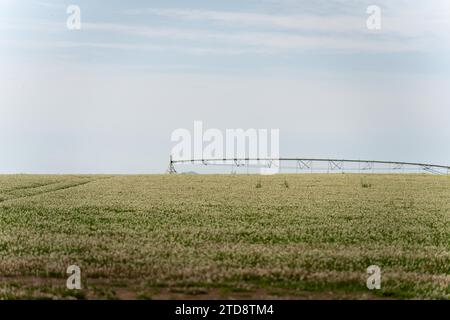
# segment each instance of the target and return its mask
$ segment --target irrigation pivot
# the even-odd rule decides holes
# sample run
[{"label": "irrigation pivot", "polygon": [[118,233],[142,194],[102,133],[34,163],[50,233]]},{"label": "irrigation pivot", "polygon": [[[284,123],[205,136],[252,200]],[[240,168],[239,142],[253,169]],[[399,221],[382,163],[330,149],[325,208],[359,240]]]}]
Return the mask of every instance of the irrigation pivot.
[{"label": "irrigation pivot", "polygon": [[450,166],[434,164],[411,162],[371,160],[349,159],[302,158],[234,158],[212,159],[174,159],[170,157],[169,167],[167,172],[172,174],[177,172],[175,165],[221,166],[231,167],[233,173],[235,168],[243,167],[247,168],[247,173],[249,168],[256,168],[277,166],[286,173],[292,172],[294,169],[296,173],[331,173],[342,172],[355,173],[359,172],[364,173],[420,173],[422,172],[434,174],[449,174],[450,170]]}]

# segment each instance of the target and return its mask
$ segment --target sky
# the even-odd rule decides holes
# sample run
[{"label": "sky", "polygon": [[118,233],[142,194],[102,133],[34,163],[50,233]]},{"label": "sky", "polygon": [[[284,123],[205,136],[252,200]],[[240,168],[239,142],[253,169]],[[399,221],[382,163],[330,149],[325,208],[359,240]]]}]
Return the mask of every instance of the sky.
[{"label": "sky", "polygon": [[[450,2],[446,0],[414,1],[338,0],[322,1],[288,0],[129,1],[109,0],[90,1],[0,0],[0,173],[161,173],[165,171],[172,147],[171,133],[178,128],[193,130],[194,121],[201,120],[205,128],[230,129],[237,128],[280,129],[280,156],[288,157],[350,158],[450,164]],[[381,10],[381,30],[369,30],[366,25],[369,5],[377,5]],[[81,11],[81,30],[68,30],[68,5],[77,5]]]}]

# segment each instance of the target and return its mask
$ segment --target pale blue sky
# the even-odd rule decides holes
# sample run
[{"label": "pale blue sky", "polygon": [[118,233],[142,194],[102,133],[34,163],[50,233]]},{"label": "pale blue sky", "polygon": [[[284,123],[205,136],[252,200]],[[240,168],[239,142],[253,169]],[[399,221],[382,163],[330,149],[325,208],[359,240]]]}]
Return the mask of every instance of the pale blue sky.
[{"label": "pale blue sky", "polygon": [[[61,173],[86,172],[139,173],[164,171],[173,144],[170,140],[171,132],[178,128],[192,129],[194,120],[203,120],[205,128],[280,128],[280,153],[284,156],[363,158],[450,163],[450,3],[445,0],[417,1],[304,1],[300,0],[178,1],[66,1],[0,0],[0,164],[0,172]],[[366,28],[367,6],[374,4],[382,8],[382,30],[372,32]],[[71,3],[81,7],[81,30],[68,30],[66,9]]]}]

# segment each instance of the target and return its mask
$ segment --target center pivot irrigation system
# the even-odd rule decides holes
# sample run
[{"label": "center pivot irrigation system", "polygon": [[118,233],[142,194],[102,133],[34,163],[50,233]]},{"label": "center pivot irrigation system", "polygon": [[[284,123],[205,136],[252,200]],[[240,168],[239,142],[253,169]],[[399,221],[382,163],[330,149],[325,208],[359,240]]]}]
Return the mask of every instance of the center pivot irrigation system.
[{"label": "center pivot irrigation system", "polygon": [[231,172],[236,173],[237,168],[246,168],[248,173],[249,168],[278,168],[280,173],[345,173],[415,173],[450,174],[450,166],[432,164],[408,162],[369,160],[341,159],[300,158],[243,158],[205,159],[174,159],[170,156],[170,162],[167,172],[171,174],[177,173],[175,165],[225,166],[231,168]]}]

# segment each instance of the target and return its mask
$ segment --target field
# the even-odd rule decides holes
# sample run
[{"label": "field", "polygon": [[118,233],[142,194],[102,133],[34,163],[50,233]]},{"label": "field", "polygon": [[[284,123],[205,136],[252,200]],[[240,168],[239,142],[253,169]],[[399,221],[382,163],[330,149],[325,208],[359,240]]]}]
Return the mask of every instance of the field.
[{"label": "field", "polygon": [[[410,175],[307,174],[266,176],[248,175],[153,175],[131,176],[59,175],[0,175],[0,299],[46,298],[111,299],[233,298],[344,299],[410,298],[450,299],[450,176]],[[81,267],[82,290],[66,290],[66,267],[75,264]],[[381,290],[368,290],[366,286],[366,268],[371,265],[378,265],[382,272]]]}]

